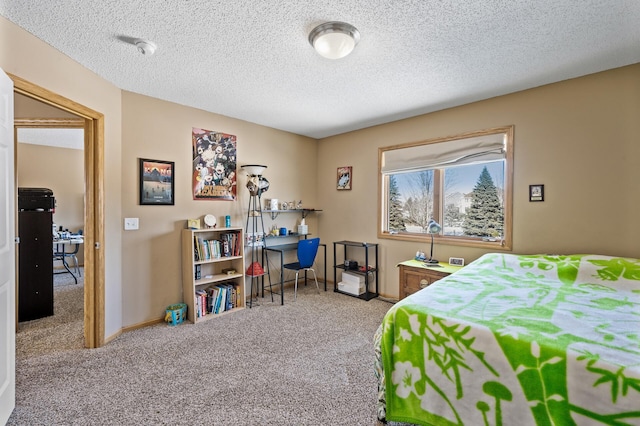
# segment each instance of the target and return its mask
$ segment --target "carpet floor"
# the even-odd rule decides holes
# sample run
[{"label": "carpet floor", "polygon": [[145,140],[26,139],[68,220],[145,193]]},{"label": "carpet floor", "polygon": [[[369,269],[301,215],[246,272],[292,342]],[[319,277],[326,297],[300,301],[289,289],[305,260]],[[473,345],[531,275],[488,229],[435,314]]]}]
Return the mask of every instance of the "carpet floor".
[{"label": "carpet floor", "polygon": [[378,299],[367,302],[331,291],[317,293],[313,285],[299,288],[297,301],[293,302],[293,288],[285,288],[285,305],[281,306],[277,297],[272,304],[270,297],[259,299],[259,305],[198,324],[183,323],[177,326],[160,324],[125,333],[102,348],[90,350],[82,348],[82,284],[55,287],[55,316],[20,325],[16,338],[16,406],[8,425],[341,425],[374,425],[377,388],[373,368],[373,334],[391,304]]}]

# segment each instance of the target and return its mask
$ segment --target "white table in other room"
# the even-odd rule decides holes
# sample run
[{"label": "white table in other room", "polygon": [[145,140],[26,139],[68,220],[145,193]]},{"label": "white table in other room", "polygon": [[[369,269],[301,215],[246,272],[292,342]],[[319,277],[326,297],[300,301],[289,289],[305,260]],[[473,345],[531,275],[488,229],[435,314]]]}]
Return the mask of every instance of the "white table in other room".
[{"label": "white table in other room", "polygon": [[[58,272],[56,273],[68,273],[72,275],[76,284],[78,283],[78,278],[70,268],[67,262],[67,257],[75,256],[78,252],[80,244],[84,244],[83,236],[79,235],[73,235],[69,238],[61,239],[53,239],[53,261],[62,261],[62,264],[66,271]],[[77,263],[77,258],[75,258],[76,264],[75,262],[76,273],[81,274]],[[76,246],[71,250],[71,245]]]}]

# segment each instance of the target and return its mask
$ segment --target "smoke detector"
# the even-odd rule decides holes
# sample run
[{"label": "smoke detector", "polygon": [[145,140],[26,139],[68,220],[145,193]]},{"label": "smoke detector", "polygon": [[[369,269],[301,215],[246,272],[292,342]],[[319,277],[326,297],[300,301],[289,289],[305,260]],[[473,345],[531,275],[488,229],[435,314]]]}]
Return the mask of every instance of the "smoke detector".
[{"label": "smoke detector", "polygon": [[155,44],[149,41],[143,40],[136,40],[135,44],[139,52],[145,55],[149,56],[153,55],[157,47]]}]

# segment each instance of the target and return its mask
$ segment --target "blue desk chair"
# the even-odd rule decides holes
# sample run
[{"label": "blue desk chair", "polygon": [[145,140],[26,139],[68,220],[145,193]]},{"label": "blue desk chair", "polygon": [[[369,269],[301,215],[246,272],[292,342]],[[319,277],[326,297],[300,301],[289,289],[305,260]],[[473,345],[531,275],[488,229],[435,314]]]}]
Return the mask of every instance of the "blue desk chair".
[{"label": "blue desk chair", "polygon": [[318,293],[320,293],[317,277],[315,271],[312,267],[316,257],[320,240],[319,238],[314,238],[312,239],[306,239],[298,241],[297,253],[298,261],[296,262],[283,265],[284,269],[295,270],[296,272],[294,294],[294,301],[297,297],[297,291],[299,272],[302,271],[309,271],[313,272],[314,278]]}]

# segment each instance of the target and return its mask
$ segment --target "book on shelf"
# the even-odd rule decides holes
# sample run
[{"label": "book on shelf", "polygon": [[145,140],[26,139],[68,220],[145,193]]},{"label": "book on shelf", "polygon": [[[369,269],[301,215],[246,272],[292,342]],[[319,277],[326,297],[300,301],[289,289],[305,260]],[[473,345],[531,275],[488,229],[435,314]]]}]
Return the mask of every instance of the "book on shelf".
[{"label": "book on shelf", "polygon": [[219,296],[216,305],[216,313],[221,313],[225,311],[226,307],[226,288],[220,285],[221,286],[218,286],[220,290],[219,292]]},{"label": "book on shelf", "polygon": [[234,297],[233,302],[233,308],[238,307],[242,305],[241,297],[240,286],[234,286],[233,289],[233,293]]},{"label": "book on shelf", "polygon": [[200,251],[200,247],[198,242],[198,238],[197,235],[194,234],[194,258],[196,261],[200,261],[202,257],[202,255]]},{"label": "book on shelf", "polygon": [[219,289],[218,288],[214,286],[209,288],[207,293],[208,295],[207,305],[210,313],[215,313],[215,303],[218,296]]},{"label": "book on shelf", "polygon": [[195,280],[200,280],[201,278],[201,265],[195,265]]},{"label": "book on shelf", "polygon": [[196,314],[198,318],[200,318],[204,317],[207,313],[207,295],[206,291],[202,290],[196,290],[196,295],[197,307]]},{"label": "book on shelf", "polygon": [[197,290],[196,295],[198,310],[197,309],[198,318],[208,314],[220,314],[226,311],[230,310],[239,306],[238,298],[240,293],[238,284],[234,282],[230,282],[228,283],[223,283],[211,286],[205,290]]},{"label": "book on shelf", "polygon": [[207,292],[208,296],[207,304],[209,312],[216,315],[219,311],[218,305],[220,297],[220,289],[218,285],[214,286],[210,286]]},{"label": "book on shelf", "polygon": [[232,296],[233,294],[232,301],[232,308],[235,308],[239,306],[240,305],[239,300],[239,296],[240,292],[239,291],[239,287],[233,286],[232,287]]},{"label": "book on shelf", "polygon": [[229,257],[231,254],[229,244],[229,235],[225,234],[224,233],[221,237],[221,254],[226,257]]},{"label": "book on shelf", "polygon": [[224,283],[220,285],[226,288],[226,303],[225,308],[226,310],[230,310],[236,307],[237,303],[235,299],[236,296],[235,287],[233,284],[229,283]]},{"label": "book on shelf", "polygon": [[210,239],[206,240],[200,237],[194,236],[194,257],[196,261],[201,261],[220,258],[223,257],[240,256],[239,231],[231,231],[233,232],[224,233],[219,235],[219,239]]}]

